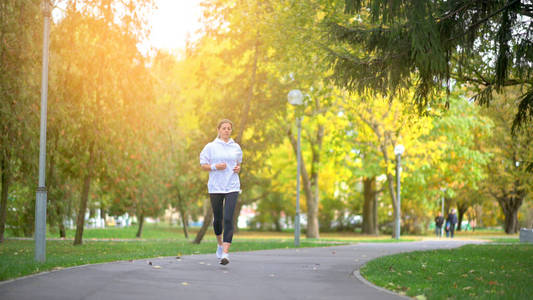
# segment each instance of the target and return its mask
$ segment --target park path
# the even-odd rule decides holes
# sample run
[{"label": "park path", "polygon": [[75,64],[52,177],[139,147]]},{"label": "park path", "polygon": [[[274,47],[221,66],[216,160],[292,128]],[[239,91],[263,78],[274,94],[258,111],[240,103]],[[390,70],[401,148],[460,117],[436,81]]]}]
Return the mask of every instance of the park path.
[{"label": "park path", "polygon": [[258,251],[250,252],[235,252],[230,254],[231,264],[224,266],[218,265],[214,254],[184,256],[180,258],[170,257],[115,262],[77,267],[39,274],[6,282],[0,284],[0,298],[5,300],[10,299],[192,299],[269,299],[406,299],[403,297],[373,286],[359,276],[359,268],[373,258],[396,253],[420,250],[455,248],[466,244],[481,243],[480,241],[456,240],[430,240],[426,241],[391,243],[365,243],[342,246]]}]

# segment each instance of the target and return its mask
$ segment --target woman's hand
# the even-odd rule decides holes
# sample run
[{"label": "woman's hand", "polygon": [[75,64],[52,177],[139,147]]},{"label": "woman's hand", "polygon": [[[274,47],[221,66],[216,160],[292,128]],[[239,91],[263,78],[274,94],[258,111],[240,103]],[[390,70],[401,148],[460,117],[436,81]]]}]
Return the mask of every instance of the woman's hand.
[{"label": "woman's hand", "polygon": [[233,169],[234,174],[235,173],[239,173],[241,168],[240,165],[236,165]]},{"label": "woman's hand", "polygon": [[222,170],[226,169],[227,166],[226,163],[219,163],[215,165],[216,169],[218,170]]}]

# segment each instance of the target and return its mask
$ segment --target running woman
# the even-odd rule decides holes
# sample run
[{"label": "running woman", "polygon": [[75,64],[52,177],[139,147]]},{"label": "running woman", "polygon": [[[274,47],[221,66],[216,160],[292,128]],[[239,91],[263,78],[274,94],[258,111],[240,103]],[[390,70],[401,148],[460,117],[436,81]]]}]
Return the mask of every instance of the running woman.
[{"label": "running woman", "polygon": [[240,189],[240,182],[238,174],[241,170],[242,156],[242,151],[239,145],[231,138],[233,123],[227,119],[222,119],[217,126],[218,136],[204,147],[200,154],[200,162],[202,170],[209,171],[208,191],[214,216],[213,225],[218,244],[216,255],[222,265],[229,264],[229,250],[231,245],[233,234],[233,217]]}]

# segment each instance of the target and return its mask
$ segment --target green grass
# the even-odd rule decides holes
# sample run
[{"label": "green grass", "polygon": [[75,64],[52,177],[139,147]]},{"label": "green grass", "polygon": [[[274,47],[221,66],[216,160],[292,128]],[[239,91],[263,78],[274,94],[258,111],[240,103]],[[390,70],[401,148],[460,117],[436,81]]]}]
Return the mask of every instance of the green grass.
[{"label": "green grass", "polygon": [[[137,231],[137,226],[131,226],[129,227],[108,227],[104,229],[85,229],[83,235],[83,239],[135,239]],[[184,238],[183,230],[181,228],[164,224],[148,224],[143,227],[142,239],[177,239]],[[66,231],[67,238],[73,238],[75,235],[75,229],[70,229]],[[59,234],[55,233],[47,232],[47,238],[57,238]],[[197,229],[195,229],[189,234],[195,236]]]},{"label": "green grass", "polygon": [[533,295],[533,259],[533,244],[515,244],[507,245],[487,244],[485,245],[468,245],[456,249],[444,250],[421,251],[382,257],[371,261],[361,269],[361,274],[376,285],[414,297],[423,295],[426,299],[531,299]]},{"label": "green grass", "polygon": [[[35,263],[34,258],[34,249],[35,245],[33,240],[13,240],[7,239],[0,246],[0,281],[49,270],[80,265],[114,261],[123,260],[130,260],[163,256],[179,256],[183,255],[213,253],[216,248],[216,243],[214,239],[204,241],[200,245],[196,245],[187,240],[159,240],[137,241],[86,241],[82,246],[74,246],[70,240],[58,240],[46,241],[46,263]],[[289,248],[294,248],[294,242],[290,240],[263,240],[241,239],[232,244],[231,251],[249,251],[266,249]],[[301,240],[300,247],[324,247],[324,243],[313,242]]]},{"label": "green grass", "polygon": [[520,239],[517,237],[489,237],[488,239],[495,243],[520,243]]}]

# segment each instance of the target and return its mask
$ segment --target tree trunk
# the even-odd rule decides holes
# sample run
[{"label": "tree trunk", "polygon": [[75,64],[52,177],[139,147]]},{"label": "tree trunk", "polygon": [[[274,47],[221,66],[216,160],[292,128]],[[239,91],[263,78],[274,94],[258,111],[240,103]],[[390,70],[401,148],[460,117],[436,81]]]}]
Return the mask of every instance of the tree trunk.
[{"label": "tree trunk", "polygon": [[[396,216],[396,213],[399,208],[397,204],[397,196],[395,191],[394,184],[395,181],[393,175],[391,174],[387,171],[386,176],[388,189],[391,196],[391,198],[393,209],[393,219],[392,238],[401,238],[396,236],[396,232],[398,232],[396,227],[397,225],[394,216]],[[387,150],[386,148],[387,142],[386,140],[380,147],[385,163],[388,164],[390,160],[389,161]]]},{"label": "tree trunk", "polygon": [[[318,219],[320,195],[319,186],[319,170],[321,154],[322,144],[325,130],[323,125],[319,122],[316,134],[316,139],[313,144],[311,141],[312,158],[311,173],[311,182],[313,193],[311,201],[308,201],[308,213],[307,238],[319,238],[319,223]],[[320,111],[320,102],[318,97],[314,97],[316,111]]]},{"label": "tree trunk", "polygon": [[[64,221],[62,217],[58,223],[59,234],[60,238],[66,238],[66,229],[63,222]],[[64,211],[62,206],[61,205],[57,205],[55,208],[56,210],[56,214],[60,216],[62,216],[64,215]],[[66,198],[69,198],[70,200],[70,193],[66,193],[65,197],[63,200],[64,202]]]},{"label": "tree trunk", "polygon": [[314,180],[318,180],[318,174],[316,174],[316,179],[312,180],[315,182],[313,188],[314,192],[312,195],[311,201],[308,201],[308,210],[307,225],[306,238],[319,238],[319,231],[318,212],[319,194],[318,183]]},{"label": "tree trunk", "polygon": [[377,221],[375,218],[377,215],[375,211],[377,207],[376,202],[376,193],[375,188],[376,184],[376,180],[375,176],[370,178],[363,178],[363,192],[364,196],[363,215],[362,233],[367,234],[377,234]]},{"label": "tree trunk", "polygon": [[523,201],[522,197],[504,195],[503,197],[498,197],[498,202],[504,214],[505,218],[504,225],[504,229],[507,234],[513,234],[517,233],[519,229],[518,222],[518,211]]},{"label": "tree trunk", "polygon": [[183,230],[185,238],[187,239],[189,238],[188,231],[188,223],[186,213],[184,209],[180,207],[179,212],[180,213],[180,217],[182,220]]},{"label": "tree trunk", "polygon": [[511,192],[502,191],[502,196],[497,197],[498,202],[503,211],[505,218],[504,227],[506,234],[514,234],[519,231],[518,220],[518,211],[523,202],[526,195],[526,190],[520,187],[521,185],[519,180],[515,180],[513,188]]},{"label": "tree trunk", "polygon": [[89,148],[89,158],[87,164],[87,168],[83,183],[80,206],[78,211],[76,227],[76,232],[74,241],[74,245],[82,245],[82,240],[83,232],[84,228],[85,214],[88,204],[89,195],[93,164],[94,149],[94,145],[92,142]]},{"label": "tree trunk", "polygon": [[9,171],[9,166],[7,158],[3,154],[2,156],[0,166],[1,185],[0,208],[0,243],[2,243],[4,239],[5,227],[7,216],[7,203],[10,174]]},{"label": "tree trunk", "polygon": [[468,209],[468,205],[464,203],[460,203],[456,206],[458,206],[458,218],[457,231],[461,231],[462,227],[461,226],[463,218],[465,213]]},{"label": "tree trunk", "polygon": [[504,211],[505,217],[505,221],[504,225],[505,231],[508,234],[514,234],[518,232],[518,217],[517,219],[518,210],[509,210],[505,212]]},{"label": "tree trunk", "polygon": [[59,234],[60,238],[66,238],[66,230],[62,220],[58,224]]},{"label": "tree trunk", "polygon": [[443,217],[446,219],[451,209],[452,205],[452,198],[448,197],[445,196],[444,207],[444,213]]},{"label": "tree trunk", "polygon": [[207,208],[204,216],[204,220],[202,226],[196,236],[193,242],[195,244],[200,244],[209,226],[212,224],[213,220],[213,213],[211,208]]},{"label": "tree trunk", "polygon": [[373,227],[375,231],[374,234],[377,235],[379,234],[379,230],[378,223],[379,225],[378,218],[378,194],[377,190],[374,194],[373,199],[373,211],[374,215],[373,218],[374,224],[373,222]]},{"label": "tree trunk", "polygon": [[282,231],[280,213],[279,211],[273,214],[273,218],[275,229],[275,231],[280,232]]},{"label": "tree trunk", "polygon": [[144,213],[141,213],[139,217],[138,216],[139,222],[138,230],[136,234],[136,238],[140,238],[142,235],[143,226],[144,222]]},{"label": "tree trunk", "polygon": [[55,161],[56,163],[54,152],[57,147],[58,139],[55,139],[55,148],[51,149],[49,159],[48,175],[47,176],[49,194],[48,199],[50,203],[51,209],[50,211],[52,212],[49,219],[50,225],[58,223],[57,224],[60,238],[66,238],[66,233],[63,222],[63,216],[60,203],[56,196],[51,192],[53,189],[57,191],[58,187],[56,184],[55,175]]},{"label": "tree trunk", "polygon": [[178,208],[182,221],[184,234],[185,238],[189,239],[188,238],[188,224],[186,215],[186,211],[184,207],[184,201],[181,195],[179,187],[177,191],[178,201]]}]

